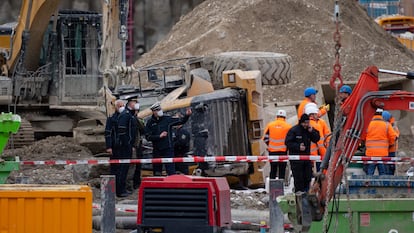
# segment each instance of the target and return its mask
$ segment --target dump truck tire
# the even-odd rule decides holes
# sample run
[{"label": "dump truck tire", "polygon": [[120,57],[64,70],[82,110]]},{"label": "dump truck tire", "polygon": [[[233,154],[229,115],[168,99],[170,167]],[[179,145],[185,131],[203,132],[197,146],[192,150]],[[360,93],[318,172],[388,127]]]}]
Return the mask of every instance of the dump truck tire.
[{"label": "dump truck tire", "polygon": [[239,69],[246,71],[249,70],[260,70],[262,74],[262,85],[280,85],[289,83],[291,79],[291,57],[286,54],[267,52],[258,52],[241,51],[237,52],[229,52],[221,53],[205,59],[205,63],[209,64],[213,63],[212,72],[213,85],[217,88],[222,88],[222,72],[226,70]]}]

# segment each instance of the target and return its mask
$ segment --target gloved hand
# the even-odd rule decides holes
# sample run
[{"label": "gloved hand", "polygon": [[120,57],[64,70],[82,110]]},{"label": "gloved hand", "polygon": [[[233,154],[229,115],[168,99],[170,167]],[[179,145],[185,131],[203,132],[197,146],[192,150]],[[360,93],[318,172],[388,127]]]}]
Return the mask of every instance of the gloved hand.
[{"label": "gloved hand", "polygon": [[328,112],[330,109],[330,105],[328,104],[324,104],[326,105],[322,105],[318,108],[322,110],[323,109],[324,109]]}]

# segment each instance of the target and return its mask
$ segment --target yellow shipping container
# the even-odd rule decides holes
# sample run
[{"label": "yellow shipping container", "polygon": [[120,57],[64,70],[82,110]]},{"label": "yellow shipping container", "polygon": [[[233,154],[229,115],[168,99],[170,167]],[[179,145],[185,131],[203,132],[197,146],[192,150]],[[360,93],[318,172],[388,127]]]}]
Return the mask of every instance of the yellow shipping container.
[{"label": "yellow shipping container", "polygon": [[0,233],[81,233],[92,232],[92,192],[90,187],[82,185],[0,185]]}]

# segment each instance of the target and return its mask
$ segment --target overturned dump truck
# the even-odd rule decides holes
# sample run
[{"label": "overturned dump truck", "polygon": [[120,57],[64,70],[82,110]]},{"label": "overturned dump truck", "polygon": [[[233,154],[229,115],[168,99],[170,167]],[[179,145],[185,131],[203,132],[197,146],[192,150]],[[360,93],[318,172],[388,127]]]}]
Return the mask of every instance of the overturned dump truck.
[{"label": "overturned dump truck", "polygon": [[[291,74],[290,65],[291,57],[285,54],[265,52],[229,52],[202,57],[192,57],[166,60],[142,67],[128,66],[129,67],[117,66],[108,69],[104,72],[110,92],[108,96],[115,96],[121,100],[136,95],[141,107],[139,117],[144,119],[150,117],[152,113],[148,107],[159,100],[164,111],[171,115],[181,112],[184,116],[186,108],[192,107],[193,114],[185,125],[192,135],[190,144],[192,155],[201,156],[242,155],[262,155],[266,148],[264,143],[260,140],[264,125],[263,98],[263,85],[274,85],[290,83]],[[256,187],[264,185],[261,164],[255,163],[241,163],[212,162],[200,164],[197,170],[201,175],[210,176],[223,176],[241,178],[231,180],[235,183],[240,180],[242,186]],[[124,83],[128,85],[117,85]]]},{"label": "overturned dump truck", "polygon": [[[263,107],[261,77],[260,71],[251,71],[232,70],[223,72],[223,84],[224,88],[217,90],[210,89],[207,93],[178,99],[170,100],[169,96],[165,97],[161,103],[162,109],[172,115],[178,112],[184,113],[186,108],[191,107],[194,112],[185,126],[192,136],[191,141],[192,154],[198,156],[243,155],[260,155],[264,153],[265,147],[261,140],[261,134],[263,130]],[[244,186],[259,186],[263,185],[263,178],[261,173],[258,164],[217,162],[212,162],[199,165],[200,173],[206,176],[233,176],[241,178]],[[192,86],[188,89],[187,93],[192,93],[199,83],[207,84],[208,82],[198,77],[193,77]],[[144,118],[150,116],[151,111],[147,109],[138,114]]]}]

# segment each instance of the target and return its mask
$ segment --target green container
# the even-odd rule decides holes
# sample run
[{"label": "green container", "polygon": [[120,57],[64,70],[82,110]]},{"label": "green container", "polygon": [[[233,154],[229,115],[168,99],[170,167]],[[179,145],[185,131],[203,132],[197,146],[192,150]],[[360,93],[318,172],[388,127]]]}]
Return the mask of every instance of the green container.
[{"label": "green container", "polygon": [[1,155],[8,141],[10,133],[17,133],[18,130],[20,126],[21,120],[20,116],[10,113],[1,113],[0,116],[0,153]]},{"label": "green container", "polygon": [[[352,226],[354,230],[354,233],[414,233],[414,199],[410,198],[403,198],[395,199],[389,198],[391,199],[350,199],[350,206],[352,210]],[[349,224],[348,203],[346,199],[340,199],[339,204],[338,214],[333,213],[331,225],[328,232],[337,232],[339,233],[352,232]],[[323,232],[323,221],[318,222],[312,222],[312,224],[309,232],[314,233],[318,233]],[[338,225],[335,224],[336,216],[338,219]],[[332,201],[329,207],[329,211],[331,211]]]},{"label": "green container", "polygon": [[0,163],[0,184],[4,184],[6,181],[11,171],[18,170],[19,170],[19,162],[11,161],[5,161]]},{"label": "green container", "polygon": [[[0,116],[0,155],[1,155],[4,149],[7,144],[9,137],[11,133],[17,133],[18,130],[20,126],[21,120],[20,116],[19,115],[15,115],[11,113],[1,113]],[[0,162],[0,184],[4,184],[6,181],[11,171],[20,169],[19,168],[19,164],[18,162],[10,161],[4,161]]]}]

